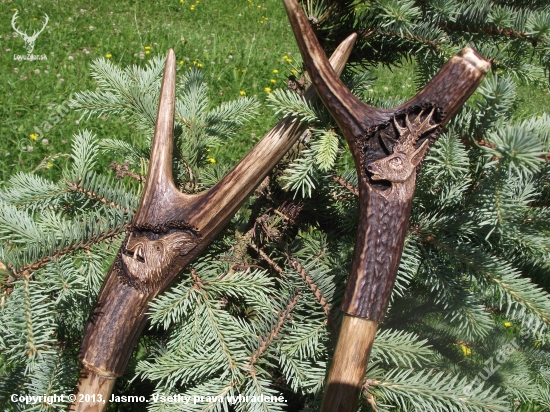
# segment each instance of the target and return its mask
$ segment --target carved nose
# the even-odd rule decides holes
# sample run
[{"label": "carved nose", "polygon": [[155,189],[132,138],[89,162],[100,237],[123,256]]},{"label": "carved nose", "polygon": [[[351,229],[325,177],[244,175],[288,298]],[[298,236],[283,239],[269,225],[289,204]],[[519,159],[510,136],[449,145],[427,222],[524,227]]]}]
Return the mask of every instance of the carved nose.
[{"label": "carved nose", "polygon": [[379,171],[380,171],[380,169],[376,163],[371,163],[367,165],[367,171],[371,173],[375,173]]},{"label": "carved nose", "polygon": [[127,252],[132,255],[132,257],[136,260],[143,262],[145,261],[144,256],[144,244],[141,242],[128,242],[126,249]]}]

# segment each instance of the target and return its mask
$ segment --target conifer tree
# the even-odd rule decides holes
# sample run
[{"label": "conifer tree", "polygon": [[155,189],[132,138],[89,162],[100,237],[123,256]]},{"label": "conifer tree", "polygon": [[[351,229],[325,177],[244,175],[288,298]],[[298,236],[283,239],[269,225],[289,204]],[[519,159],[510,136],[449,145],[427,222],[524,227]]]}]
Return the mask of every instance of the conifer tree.
[{"label": "conifer tree", "polygon": [[[362,411],[430,411],[550,410],[550,225],[550,115],[522,119],[515,116],[518,81],[548,87],[550,10],[544,1],[447,1],[381,0],[366,2],[317,0],[303,3],[327,51],[353,29],[360,33],[354,64],[343,78],[354,93],[376,107],[392,107],[397,102],[372,98],[368,91],[375,83],[369,64],[399,65],[403,58],[416,62],[418,87],[423,86],[451,55],[469,43],[492,61],[493,71],[448,127],[425,159],[414,202],[411,224],[390,309],[376,339],[360,405]],[[336,125],[322,106],[309,104],[299,94],[286,90],[275,90],[268,101],[279,114],[292,114],[311,127],[295,151],[275,170],[207,250],[150,306],[150,325],[141,338],[125,376],[118,383],[114,395],[205,396],[204,401],[184,406],[186,411],[290,411],[318,409],[338,329],[340,304],[352,257],[357,213],[357,178]],[[73,106],[91,116],[105,114],[128,117],[146,138],[140,148],[113,138],[100,140],[85,129],[74,137],[70,163],[59,181],[49,181],[33,174],[16,173],[0,190],[0,259],[7,267],[1,274],[0,333],[0,405],[3,410],[63,410],[68,403],[29,405],[11,402],[10,394],[47,395],[72,392],[78,376],[77,352],[82,332],[105,273],[135,212],[147,165],[163,61],[157,57],[146,68],[121,68],[101,58],[90,68],[100,91],[78,93]],[[179,189],[193,194],[216,183],[228,168],[208,162],[206,149],[222,142],[254,115],[259,103],[247,97],[210,109],[203,73],[197,68],[179,79],[176,113],[176,150],[173,167]],[[123,410],[178,411],[182,404],[159,402],[115,406]],[[237,402],[237,396],[283,396],[275,402]],[[110,156],[117,174],[95,168],[99,156]]]}]

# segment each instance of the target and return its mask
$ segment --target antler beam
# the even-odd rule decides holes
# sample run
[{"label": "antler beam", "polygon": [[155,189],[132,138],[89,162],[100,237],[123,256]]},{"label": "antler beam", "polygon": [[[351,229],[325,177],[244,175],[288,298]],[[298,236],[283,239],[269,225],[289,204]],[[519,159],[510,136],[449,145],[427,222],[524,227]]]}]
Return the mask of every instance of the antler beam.
[{"label": "antler beam", "polygon": [[[305,130],[306,126],[289,117],[282,120],[219,182],[206,192],[196,195],[186,195],[176,189],[172,176],[172,160],[176,73],[176,62],[174,52],[169,50],[162,85],[149,170],[143,194],[130,231],[123,243],[100,291],[94,311],[85,329],[80,358],[83,365],[76,401],[71,407],[76,411],[104,411],[116,379],[123,374],[135,345],[145,325],[148,306],[152,299],[164,291],[185,266],[197,256],[221,230],[247,198]],[[336,73],[342,72],[357,36],[351,34],[334,52],[331,63]],[[310,100],[316,95],[312,86],[304,96]],[[77,402],[82,399],[90,402]]]},{"label": "antler beam", "polygon": [[345,86],[332,70],[307,18],[296,0],[283,0],[302,56],[315,88],[345,136],[352,152],[359,179],[359,192],[360,212],[353,263],[343,303],[344,318],[328,379],[321,410],[325,412],[355,412],[377,326],[384,318],[399,265],[409,220],[417,173],[423,158],[445,125],[477,87],[490,67],[489,63],[471,48],[467,47],[448,61],[433,79],[412,100],[392,109],[377,109],[358,100]]}]

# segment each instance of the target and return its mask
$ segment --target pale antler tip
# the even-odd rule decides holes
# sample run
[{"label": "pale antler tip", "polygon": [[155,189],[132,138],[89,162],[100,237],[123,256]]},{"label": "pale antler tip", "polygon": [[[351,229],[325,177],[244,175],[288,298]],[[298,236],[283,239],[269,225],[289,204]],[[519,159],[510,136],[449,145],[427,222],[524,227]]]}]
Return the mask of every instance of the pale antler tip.
[{"label": "pale antler tip", "polygon": [[491,66],[490,62],[484,58],[475,50],[471,47],[468,46],[461,50],[459,55],[465,61],[473,66],[478,70],[485,74],[490,70]]},{"label": "pale antler tip", "polygon": [[170,66],[175,65],[176,61],[175,53],[173,49],[169,49],[166,60],[166,66]]}]

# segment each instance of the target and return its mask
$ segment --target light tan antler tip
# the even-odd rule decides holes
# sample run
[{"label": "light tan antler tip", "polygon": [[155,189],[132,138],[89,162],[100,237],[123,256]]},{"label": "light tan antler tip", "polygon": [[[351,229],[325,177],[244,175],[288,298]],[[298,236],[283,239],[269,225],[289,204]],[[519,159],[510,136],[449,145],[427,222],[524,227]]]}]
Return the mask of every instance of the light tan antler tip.
[{"label": "light tan antler tip", "polygon": [[356,38],[357,40],[358,35],[357,33],[353,33],[346,37],[346,39],[342,42],[355,42]]},{"label": "light tan antler tip", "polygon": [[467,47],[463,48],[459,55],[468,63],[475,67],[475,68],[483,73],[487,73],[490,70],[491,66],[490,62],[483,57],[476,51],[472,47]]},{"label": "light tan antler tip", "polygon": [[175,53],[173,49],[169,49],[167,56],[167,60],[166,61],[167,65],[170,64],[175,64]]}]

